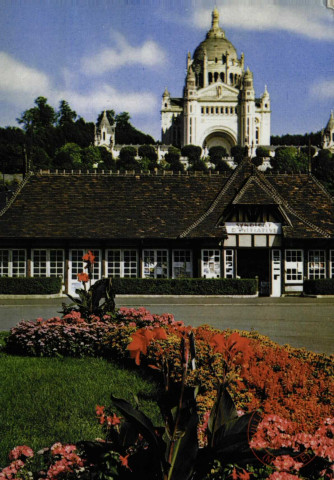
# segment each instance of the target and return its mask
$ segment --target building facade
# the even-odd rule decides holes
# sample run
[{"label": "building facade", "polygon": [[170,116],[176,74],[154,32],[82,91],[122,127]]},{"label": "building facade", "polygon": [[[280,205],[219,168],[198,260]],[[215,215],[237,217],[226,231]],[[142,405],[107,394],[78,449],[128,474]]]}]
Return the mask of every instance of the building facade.
[{"label": "building facade", "polygon": [[32,173],[27,176],[6,206],[0,213],[0,276],[59,276],[63,278],[66,291],[73,294],[80,285],[77,276],[83,269],[82,255],[91,249],[96,257],[92,281],[104,277],[177,278],[181,276],[215,278],[259,278],[261,294],[277,296],[287,293],[302,292],[304,279],[334,278],[334,222],[333,199],[311,174],[273,174],[260,172],[246,158],[231,174],[134,174]]},{"label": "building facade", "polygon": [[234,145],[247,146],[251,156],[255,155],[256,148],[260,145],[265,146],[270,145],[270,97],[266,87],[261,97],[256,99],[253,82],[253,75],[249,68],[245,69],[244,55],[238,56],[235,48],[226,37],[224,32],[219,25],[219,14],[216,8],[212,14],[212,25],[206,36],[205,40],[196,48],[193,57],[188,52],[187,61],[187,72],[182,98],[172,98],[167,88],[163,92],[161,112],[162,143],[182,146],[192,144],[202,147],[205,151],[213,146],[224,146],[229,154],[231,149]]}]

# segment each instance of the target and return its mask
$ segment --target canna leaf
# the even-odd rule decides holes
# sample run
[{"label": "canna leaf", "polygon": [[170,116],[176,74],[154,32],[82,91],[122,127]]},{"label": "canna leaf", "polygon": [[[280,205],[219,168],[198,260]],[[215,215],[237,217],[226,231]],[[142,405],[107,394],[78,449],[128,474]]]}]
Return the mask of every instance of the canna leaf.
[{"label": "canna leaf", "polygon": [[217,439],[215,439],[217,431],[233,420],[238,419],[238,415],[233,401],[225,385],[224,384],[220,384],[218,389],[217,398],[211,412],[210,417],[208,423],[208,440],[210,445],[214,448]]}]

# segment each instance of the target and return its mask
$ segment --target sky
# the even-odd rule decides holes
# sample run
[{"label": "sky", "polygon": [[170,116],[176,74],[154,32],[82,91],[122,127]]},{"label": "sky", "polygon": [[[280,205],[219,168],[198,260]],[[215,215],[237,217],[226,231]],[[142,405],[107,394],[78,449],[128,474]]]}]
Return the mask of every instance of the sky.
[{"label": "sky", "polygon": [[118,112],[129,111],[132,125],[157,139],[161,138],[160,111],[163,92],[166,86],[173,97],[181,97],[186,73],[186,58],[189,50],[192,54],[211,27],[211,12],[216,5],[220,14],[220,25],[240,56],[243,51],[246,65],[253,72],[256,96],[261,96],[266,84],[271,98],[271,134],[276,135],[315,132],[325,127],[334,106],[334,0],[61,0],[0,0],[0,126],[15,126],[23,111],[33,106],[37,96],[44,96],[56,110],[63,99],[85,120],[95,122],[98,115],[103,109],[112,109]]}]

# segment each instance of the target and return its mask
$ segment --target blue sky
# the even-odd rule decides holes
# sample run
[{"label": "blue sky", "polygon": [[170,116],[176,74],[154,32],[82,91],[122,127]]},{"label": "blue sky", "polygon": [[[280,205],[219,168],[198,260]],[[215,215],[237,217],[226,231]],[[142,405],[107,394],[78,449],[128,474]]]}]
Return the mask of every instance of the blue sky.
[{"label": "blue sky", "polygon": [[60,100],[66,99],[74,110],[88,121],[95,121],[101,110],[111,108],[117,112],[128,111],[136,127],[160,140],[160,110],[162,93],[167,85],[172,96],[181,96],[185,78],[187,51],[193,52],[211,26],[211,11],[216,5],[220,13],[220,24],[228,38],[236,48],[239,55],[244,52],[246,65],[253,71],[256,95],[260,97],[266,84],[271,97],[272,115],[272,134],[303,133],[319,130],[325,126],[334,107],[334,9],[328,8],[327,3],[334,5],[332,0],[107,0],[0,0],[0,126],[17,125],[15,120],[26,109],[32,107],[35,98],[40,95],[47,97],[50,104],[57,108]]}]

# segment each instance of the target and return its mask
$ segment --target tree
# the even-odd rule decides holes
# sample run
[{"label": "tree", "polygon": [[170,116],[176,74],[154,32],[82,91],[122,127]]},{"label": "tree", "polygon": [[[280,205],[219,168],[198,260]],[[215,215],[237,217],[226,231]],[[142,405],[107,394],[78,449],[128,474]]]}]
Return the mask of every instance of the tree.
[{"label": "tree", "polygon": [[138,154],[141,158],[142,157],[140,162],[144,168],[142,169],[149,170],[153,170],[158,167],[158,162],[157,164],[158,157],[157,153],[155,149],[152,145],[141,145],[138,149]]},{"label": "tree", "polygon": [[334,194],[334,156],[328,149],[324,149],[319,151],[317,156],[312,159],[312,173],[322,182],[332,195]]},{"label": "tree", "polygon": [[54,167],[62,169],[79,169],[82,167],[81,150],[80,146],[74,143],[68,143],[57,150],[54,161]]},{"label": "tree", "polygon": [[122,112],[116,116],[115,140],[116,144],[127,145],[151,145],[155,144],[155,140],[149,135],[143,133],[132,126],[129,121],[131,116],[126,112]]},{"label": "tree", "polygon": [[30,169],[36,170],[43,169],[48,169],[52,168],[52,160],[49,156],[44,149],[38,146],[33,146],[30,156]]},{"label": "tree", "polygon": [[259,158],[265,158],[270,156],[270,152],[268,148],[260,146],[256,148],[256,156]]},{"label": "tree", "polygon": [[81,150],[81,159],[82,167],[86,169],[90,169],[97,168],[99,164],[101,161],[101,156],[99,148],[94,146],[90,146]]},{"label": "tree", "polygon": [[98,148],[100,152],[101,162],[98,166],[98,168],[102,170],[106,170],[115,171],[116,169],[116,163],[110,151],[106,148],[103,146],[99,146],[101,147],[96,147]]},{"label": "tree", "polygon": [[182,146],[181,152],[182,156],[187,157],[189,162],[191,166],[198,162],[201,158],[202,150],[200,146],[190,144],[183,147]]},{"label": "tree", "polygon": [[118,168],[122,171],[140,171],[140,166],[135,157],[137,154],[137,150],[133,147],[129,146],[127,147],[123,147],[120,151],[119,159],[118,160],[116,164]]},{"label": "tree", "polygon": [[296,147],[289,146],[291,147],[281,147],[277,148],[275,152],[275,157],[271,161],[272,166],[274,171],[290,173],[297,173],[302,172],[307,173],[308,169],[308,157],[303,153],[298,151]]},{"label": "tree", "polygon": [[61,100],[59,107],[59,109],[57,115],[57,121],[58,125],[62,127],[67,125],[68,124],[73,124],[77,117],[77,113],[71,109],[67,101],[63,100]]},{"label": "tree", "polygon": [[240,163],[246,155],[247,157],[248,155],[248,148],[237,145],[236,145],[231,148],[231,155],[234,159],[235,163]]},{"label": "tree", "polygon": [[171,146],[170,148],[169,146],[168,152],[165,156],[165,160],[167,163],[167,168],[172,171],[175,172],[184,172],[184,165],[181,163],[180,158],[181,153],[180,150],[175,147]]},{"label": "tree", "polygon": [[41,129],[45,129],[54,125],[57,117],[55,111],[51,106],[47,104],[47,98],[41,96],[36,98],[34,102],[36,106],[25,111],[23,113],[20,118],[17,118],[18,123],[22,124],[25,131],[31,133],[37,133]]},{"label": "tree", "polygon": [[210,162],[215,164],[215,165],[222,160],[222,157],[227,157],[228,155],[226,148],[222,146],[214,146],[209,149],[209,154]]},{"label": "tree", "polygon": [[224,171],[231,172],[232,170],[232,169],[230,165],[225,161],[221,159],[217,161],[215,165],[215,171],[222,172],[226,172]]},{"label": "tree", "polygon": [[25,144],[26,140],[24,131],[22,129],[15,127],[8,127],[6,128],[0,128],[0,171],[3,173],[22,173],[25,169]]}]

